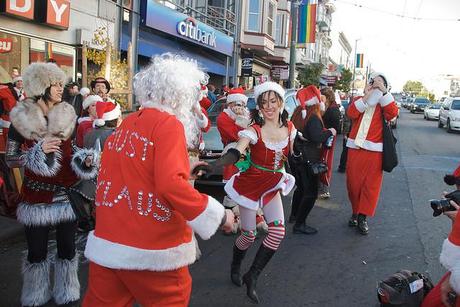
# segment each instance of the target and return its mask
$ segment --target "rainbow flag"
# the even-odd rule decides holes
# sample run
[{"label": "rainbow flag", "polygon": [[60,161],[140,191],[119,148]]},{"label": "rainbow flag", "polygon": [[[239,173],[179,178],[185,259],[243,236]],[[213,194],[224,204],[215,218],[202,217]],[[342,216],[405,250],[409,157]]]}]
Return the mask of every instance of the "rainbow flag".
[{"label": "rainbow flag", "polygon": [[356,63],[355,67],[358,68],[363,68],[363,64],[364,60],[363,58],[363,54],[356,54]]},{"label": "rainbow flag", "polygon": [[303,0],[299,7],[298,25],[297,32],[297,43],[299,47],[304,47],[308,43],[315,43],[316,29],[317,5],[317,0]]}]

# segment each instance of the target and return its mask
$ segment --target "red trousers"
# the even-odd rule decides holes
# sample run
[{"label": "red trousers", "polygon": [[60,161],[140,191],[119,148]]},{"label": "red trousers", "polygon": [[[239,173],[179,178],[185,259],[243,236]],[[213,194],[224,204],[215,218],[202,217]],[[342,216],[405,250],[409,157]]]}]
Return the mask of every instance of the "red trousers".
[{"label": "red trousers", "polygon": [[382,161],[382,152],[375,152],[362,149],[356,149],[348,148],[348,157],[346,171],[348,196],[352,206],[353,214],[363,214],[367,216],[374,216],[378,201],[383,178]]},{"label": "red trousers", "polygon": [[[425,298],[422,303],[421,307],[445,307],[441,299],[441,285],[444,280],[448,277],[448,273],[447,272],[441,279]],[[456,302],[455,307],[460,307],[460,299],[457,299]]]},{"label": "red trousers", "polygon": [[188,306],[191,292],[192,280],[187,267],[183,267],[173,271],[158,272],[150,271],[140,271],[109,269],[90,262],[89,271],[89,279],[88,288],[83,303],[82,307],[131,307],[134,301],[140,304],[144,307],[162,306],[167,307],[183,307]]}]

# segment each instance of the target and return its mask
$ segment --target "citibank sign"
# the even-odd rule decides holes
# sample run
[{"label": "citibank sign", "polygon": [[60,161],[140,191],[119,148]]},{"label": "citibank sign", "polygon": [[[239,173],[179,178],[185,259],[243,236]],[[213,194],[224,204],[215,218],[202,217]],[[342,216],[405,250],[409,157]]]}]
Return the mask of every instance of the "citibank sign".
[{"label": "citibank sign", "polygon": [[208,32],[200,28],[197,24],[194,18],[189,17],[182,21],[177,24],[177,31],[180,35],[191,39],[206,45],[216,48],[217,47],[216,42],[216,35],[214,31]]}]

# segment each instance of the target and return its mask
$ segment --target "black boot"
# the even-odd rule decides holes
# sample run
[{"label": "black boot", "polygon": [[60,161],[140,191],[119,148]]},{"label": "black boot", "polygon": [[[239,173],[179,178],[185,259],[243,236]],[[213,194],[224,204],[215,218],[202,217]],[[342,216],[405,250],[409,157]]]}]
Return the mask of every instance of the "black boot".
[{"label": "black boot", "polygon": [[244,258],[247,250],[240,250],[235,244],[233,247],[233,257],[231,265],[231,279],[234,284],[240,287],[242,286],[242,279],[240,273],[240,268],[242,261]]},{"label": "black boot", "polygon": [[348,226],[350,227],[354,227],[358,226],[358,214],[352,214],[352,215],[349,220],[348,222]]},{"label": "black boot", "polygon": [[255,303],[259,303],[259,299],[256,290],[256,286],[257,280],[261,272],[270,260],[276,251],[266,247],[262,244],[259,249],[256,255],[253,263],[249,270],[243,277],[243,282],[247,287],[247,296]]},{"label": "black boot", "polygon": [[366,215],[360,214],[358,216],[358,229],[359,233],[363,235],[367,235],[369,232],[369,228],[366,219]]}]

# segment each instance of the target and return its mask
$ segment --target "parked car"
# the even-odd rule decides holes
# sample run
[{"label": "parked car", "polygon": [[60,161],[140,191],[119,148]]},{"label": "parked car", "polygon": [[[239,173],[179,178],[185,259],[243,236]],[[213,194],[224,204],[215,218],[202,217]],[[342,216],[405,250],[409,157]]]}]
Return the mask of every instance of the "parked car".
[{"label": "parked car", "polygon": [[434,105],[427,106],[424,111],[424,119],[428,120],[432,119],[437,120],[439,119],[439,114],[441,105],[439,104],[432,104]]},{"label": "parked car", "polygon": [[451,132],[454,130],[460,130],[460,97],[447,97],[444,101],[440,108],[439,115],[438,127],[441,128],[446,124],[447,132]]},{"label": "parked car", "polygon": [[427,107],[430,103],[430,102],[427,98],[423,97],[416,97],[410,109],[411,113],[422,112],[424,112],[425,107]]}]

